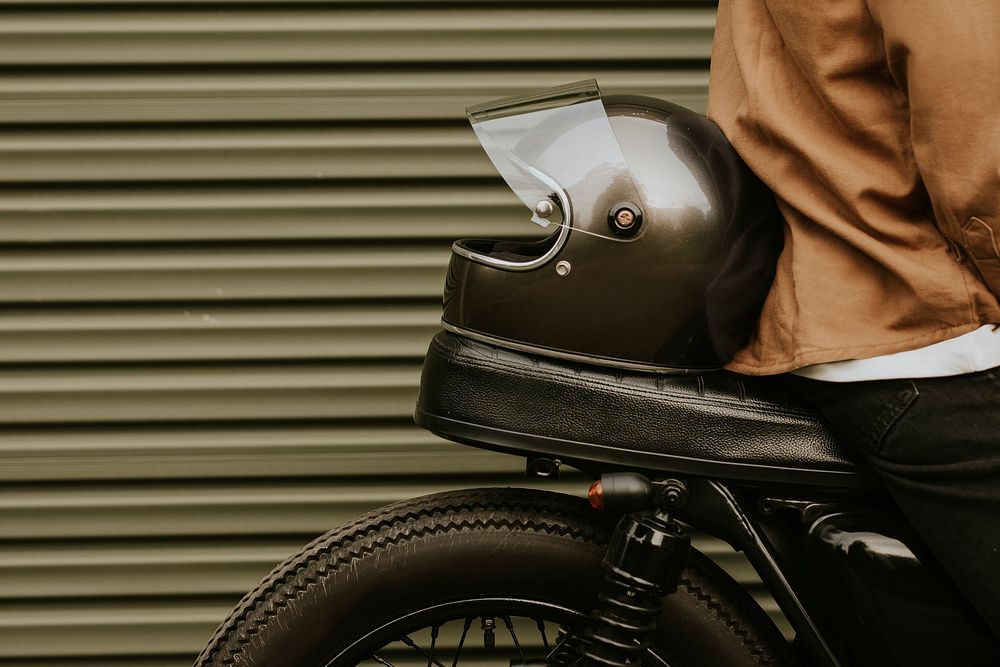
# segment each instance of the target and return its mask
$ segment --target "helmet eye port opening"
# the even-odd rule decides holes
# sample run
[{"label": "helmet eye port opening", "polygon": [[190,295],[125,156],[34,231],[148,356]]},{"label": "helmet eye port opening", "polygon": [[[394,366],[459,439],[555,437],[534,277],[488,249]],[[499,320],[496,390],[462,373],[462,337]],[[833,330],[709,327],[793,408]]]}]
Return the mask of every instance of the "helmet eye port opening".
[{"label": "helmet eye port opening", "polygon": [[507,262],[526,263],[534,261],[544,256],[554,247],[560,235],[558,227],[556,232],[542,239],[533,241],[474,239],[465,239],[456,241],[455,245],[473,254]]}]

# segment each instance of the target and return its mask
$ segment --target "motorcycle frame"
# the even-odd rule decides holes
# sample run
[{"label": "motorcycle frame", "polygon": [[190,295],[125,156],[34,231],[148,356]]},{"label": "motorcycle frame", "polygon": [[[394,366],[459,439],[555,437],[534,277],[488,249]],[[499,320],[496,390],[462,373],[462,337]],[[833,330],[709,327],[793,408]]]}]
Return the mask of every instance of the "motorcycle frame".
[{"label": "motorcycle frame", "polygon": [[807,559],[801,538],[802,530],[789,525],[788,514],[801,526],[806,513],[834,507],[845,501],[842,491],[825,497],[803,494],[803,489],[741,485],[710,478],[686,478],[690,496],[687,502],[677,513],[678,518],[696,528],[724,540],[737,551],[742,551],[777,603],[796,633],[796,639],[818,666],[837,667],[854,664],[849,649],[828,613],[824,612],[824,601],[812,585],[805,566]]},{"label": "motorcycle frame", "polygon": [[[734,482],[701,475],[681,475],[689,490],[689,496],[684,506],[676,511],[677,518],[697,529],[724,540],[733,548],[744,553],[796,632],[796,638],[819,667],[847,667],[855,663],[832,618],[823,611],[818,594],[809,594],[811,587],[803,567],[804,547],[796,548],[797,536],[781,524],[783,511],[838,506],[850,499],[852,505],[857,506],[859,489],[851,485],[844,487],[804,487],[754,482]],[[527,441],[499,444],[488,429],[473,428],[458,435],[454,423],[444,426],[447,421],[418,411],[415,419],[420,426],[462,444],[528,458],[528,469],[536,457],[552,457],[557,454],[550,447],[534,448]],[[668,471],[610,465],[605,461],[559,457],[560,462],[578,469],[596,479],[603,472],[636,471],[654,478],[679,477]],[[776,510],[769,516],[757,516],[758,499],[769,499]]]},{"label": "motorcycle frame", "polygon": [[[461,444],[527,458],[529,472],[542,479],[554,477],[552,464],[538,465],[543,458],[578,469],[596,480],[604,473],[636,471],[654,480],[681,479],[690,493],[684,505],[673,511],[675,517],[694,528],[722,540],[744,554],[796,633],[795,646],[819,667],[850,667],[861,663],[849,645],[849,639],[837,624],[837,614],[853,614],[851,600],[825,594],[816,583],[805,541],[812,520],[838,512],[855,511],[872,514],[888,511],[898,515],[898,510],[887,494],[863,475],[832,475],[803,471],[800,483],[789,483],[786,469],[776,468],[770,479],[765,469],[755,470],[751,477],[743,467],[720,462],[704,468],[699,465],[668,465],[655,469],[632,460],[627,450],[585,451],[564,442],[522,434],[516,435],[432,415],[418,409],[414,421],[431,431]],[[933,620],[913,619],[912,633],[937,633]],[[909,561],[919,569],[924,564],[913,554]],[[725,477],[727,469],[735,474]]]}]

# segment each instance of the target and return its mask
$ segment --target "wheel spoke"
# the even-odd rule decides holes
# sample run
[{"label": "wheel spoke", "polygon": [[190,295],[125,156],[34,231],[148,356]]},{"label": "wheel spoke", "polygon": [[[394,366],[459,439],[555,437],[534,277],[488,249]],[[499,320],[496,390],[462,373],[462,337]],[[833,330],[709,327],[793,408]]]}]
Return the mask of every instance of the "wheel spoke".
[{"label": "wheel spoke", "polygon": [[[395,667],[403,662],[421,667],[465,667],[469,660],[478,664],[488,659],[537,664],[542,661],[554,667],[579,667],[581,663],[581,646],[587,643],[582,627],[586,620],[582,614],[542,602],[499,598],[491,599],[450,602],[412,616],[404,616],[359,640],[324,663],[324,667],[345,664]],[[466,645],[477,641],[479,637],[473,637],[473,623],[481,625],[483,646],[476,645],[466,652]],[[511,641],[497,637],[505,632],[498,627],[501,620]],[[468,652],[471,656],[463,662]]]},{"label": "wheel spoke", "polygon": [[547,653],[550,649],[549,644],[546,633],[544,622],[542,619],[536,619],[536,623],[542,639],[544,649]]},{"label": "wheel spoke", "polygon": [[509,616],[504,616],[503,619],[506,626],[518,653],[520,658],[523,659],[524,658],[524,654],[516,635],[513,626],[512,622]]},{"label": "wheel spoke", "polygon": [[452,665],[452,667],[457,667],[464,644],[469,630],[473,621],[473,617],[467,617],[465,621],[461,637]]},{"label": "wheel spoke", "polygon": [[430,655],[428,656],[427,667],[432,667],[434,660],[434,654],[437,640],[439,632],[440,625],[433,625],[431,632],[431,638]]},{"label": "wheel spoke", "polygon": [[416,651],[424,657],[429,659],[429,663],[437,666],[438,667],[445,667],[443,664],[436,660],[420,647],[408,636],[404,636],[400,639],[404,644]]}]

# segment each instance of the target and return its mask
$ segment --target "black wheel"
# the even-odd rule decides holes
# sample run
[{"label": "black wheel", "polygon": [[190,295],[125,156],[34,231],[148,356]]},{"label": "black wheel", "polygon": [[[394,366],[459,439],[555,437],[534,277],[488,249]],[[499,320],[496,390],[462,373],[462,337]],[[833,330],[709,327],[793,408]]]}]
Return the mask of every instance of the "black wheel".
[{"label": "black wheel", "polygon": [[[217,631],[196,661],[195,666],[321,667],[358,665],[509,665],[511,660],[543,660],[566,665],[575,664],[575,650],[604,582],[600,562],[611,528],[604,515],[591,509],[584,500],[559,494],[517,489],[480,489],[427,496],[381,508],[319,538],[277,567],[256,589],[248,593]],[[747,593],[700,553],[693,550],[678,592],[667,597],[643,665],[669,665],[673,667],[767,665],[783,664],[788,644]]]}]

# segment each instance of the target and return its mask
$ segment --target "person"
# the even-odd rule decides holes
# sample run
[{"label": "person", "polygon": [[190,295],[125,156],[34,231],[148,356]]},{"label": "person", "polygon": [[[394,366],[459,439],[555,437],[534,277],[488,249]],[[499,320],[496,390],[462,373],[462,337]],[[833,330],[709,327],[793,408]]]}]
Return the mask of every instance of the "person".
[{"label": "person", "polygon": [[756,174],[773,189],[785,221],[785,245],[755,333],[726,368],[749,375],[786,374],[796,390],[817,406],[835,429],[861,449],[905,514],[994,632],[1000,635],[1000,31],[1000,2],[993,0],[830,0],[806,5],[797,0],[720,0],[712,59],[708,112]]}]

